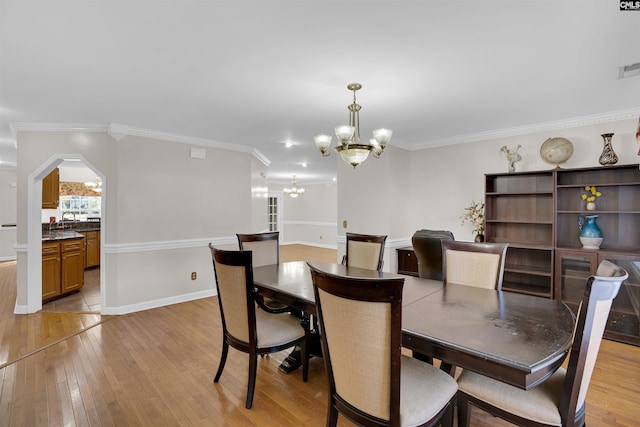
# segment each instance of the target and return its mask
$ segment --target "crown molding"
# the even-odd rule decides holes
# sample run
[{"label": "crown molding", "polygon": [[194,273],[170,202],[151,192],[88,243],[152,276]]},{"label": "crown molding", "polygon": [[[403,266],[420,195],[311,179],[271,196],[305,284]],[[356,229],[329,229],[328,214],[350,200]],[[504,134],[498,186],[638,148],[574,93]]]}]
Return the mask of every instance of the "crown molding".
[{"label": "crown molding", "polygon": [[473,142],[511,137],[545,132],[549,131],[594,125],[595,124],[611,122],[637,118],[640,114],[640,106],[628,109],[561,120],[508,128],[490,131],[463,135],[420,143],[412,144],[409,151]]},{"label": "crown molding", "polygon": [[251,153],[255,157],[266,166],[268,167],[270,164],[271,163],[269,159],[257,149],[253,149]]},{"label": "crown molding", "polygon": [[36,122],[13,122],[8,125],[16,135],[19,132],[77,132],[106,133],[108,130],[108,125],[104,124],[91,124],[69,123],[58,123]]},{"label": "crown molding", "polygon": [[213,140],[134,127],[123,124],[113,123],[105,124],[53,123],[27,122],[13,122],[9,124],[13,133],[22,132],[77,132],[108,133],[114,140],[119,141],[130,135],[173,142],[217,148],[248,153],[251,153],[263,162],[271,162],[257,150],[252,147],[245,146],[238,144],[226,143]]}]

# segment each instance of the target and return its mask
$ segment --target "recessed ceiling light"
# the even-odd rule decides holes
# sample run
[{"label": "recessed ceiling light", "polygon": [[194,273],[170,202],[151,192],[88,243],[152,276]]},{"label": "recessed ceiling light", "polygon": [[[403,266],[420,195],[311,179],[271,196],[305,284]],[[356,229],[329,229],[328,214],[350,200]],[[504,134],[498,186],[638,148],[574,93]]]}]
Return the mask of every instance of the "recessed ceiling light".
[{"label": "recessed ceiling light", "polygon": [[305,168],[307,167],[307,163],[306,162],[302,162],[304,163],[301,163],[302,167],[306,167]]},{"label": "recessed ceiling light", "polygon": [[291,148],[293,145],[293,143],[289,141],[288,140],[285,144],[286,148]]}]

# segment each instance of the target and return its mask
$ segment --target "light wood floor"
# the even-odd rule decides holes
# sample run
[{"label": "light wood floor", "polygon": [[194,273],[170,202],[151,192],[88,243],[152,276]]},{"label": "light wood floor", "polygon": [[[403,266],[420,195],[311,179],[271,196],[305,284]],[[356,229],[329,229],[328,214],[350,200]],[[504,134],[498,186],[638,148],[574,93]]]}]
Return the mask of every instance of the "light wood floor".
[{"label": "light wood floor", "polygon": [[[287,353],[280,353],[260,359],[255,399],[252,410],[244,409],[248,356],[231,349],[220,384],[211,383],[218,364],[222,339],[217,299],[213,297],[121,316],[68,313],[39,313],[28,315],[12,315],[15,299],[15,262],[0,263],[0,417],[0,426],[102,425],[107,426],[150,425],[245,426],[321,426],[325,424],[327,383],[322,359],[312,358],[308,383],[302,383],[301,373],[283,374],[276,369]],[[638,426],[640,409],[640,348],[604,340],[588,396],[587,423],[590,427]],[[291,245],[281,248],[281,261],[312,259],[336,261],[336,251]],[[485,427],[510,425],[474,409],[472,413],[472,425]],[[352,425],[341,417],[339,426]]]}]

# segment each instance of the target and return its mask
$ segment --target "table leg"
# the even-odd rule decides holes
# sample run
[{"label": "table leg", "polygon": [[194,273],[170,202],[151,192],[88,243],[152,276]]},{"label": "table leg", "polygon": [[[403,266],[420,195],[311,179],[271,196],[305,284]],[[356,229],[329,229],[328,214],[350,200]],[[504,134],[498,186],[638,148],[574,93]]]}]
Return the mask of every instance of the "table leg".
[{"label": "table leg", "polygon": [[[280,365],[278,369],[285,373],[289,373],[295,370],[301,366],[301,351],[299,346],[296,346]],[[309,332],[309,341],[307,345],[309,357],[322,357],[322,352],[319,334],[317,328],[315,328]],[[309,315],[303,315],[301,321],[304,327],[309,325]]]}]

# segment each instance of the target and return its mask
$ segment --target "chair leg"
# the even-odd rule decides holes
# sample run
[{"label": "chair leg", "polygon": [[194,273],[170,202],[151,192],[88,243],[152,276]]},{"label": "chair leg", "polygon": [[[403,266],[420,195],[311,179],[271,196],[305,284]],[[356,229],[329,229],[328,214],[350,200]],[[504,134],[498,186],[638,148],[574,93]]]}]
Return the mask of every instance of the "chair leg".
[{"label": "chair leg", "polygon": [[470,424],[470,411],[468,398],[463,392],[458,392],[456,400],[457,400],[456,404],[457,410],[457,425],[460,427],[468,427]]},{"label": "chair leg", "polygon": [[327,419],[326,426],[329,427],[336,427],[338,418],[338,410],[335,406],[332,401],[330,401],[327,415]]},{"label": "chair leg", "polygon": [[441,426],[444,427],[453,427],[455,406],[456,398],[454,397],[449,403],[441,419]]},{"label": "chair leg", "polygon": [[223,342],[221,358],[217,372],[214,379],[214,381],[216,384],[219,380],[223,371],[226,361],[228,353],[229,346],[225,339],[223,337]]},{"label": "chair leg", "polygon": [[305,314],[301,322],[302,328],[303,326],[305,336],[303,340],[300,345],[302,368],[303,382],[308,382],[309,354],[309,350],[310,330],[310,326],[309,315]]},{"label": "chair leg", "polygon": [[252,402],[255,388],[257,371],[257,355],[255,351],[250,351],[249,356],[249,371],[248,386],[246,402],[246,408],[249,409],[252,407]]}]

